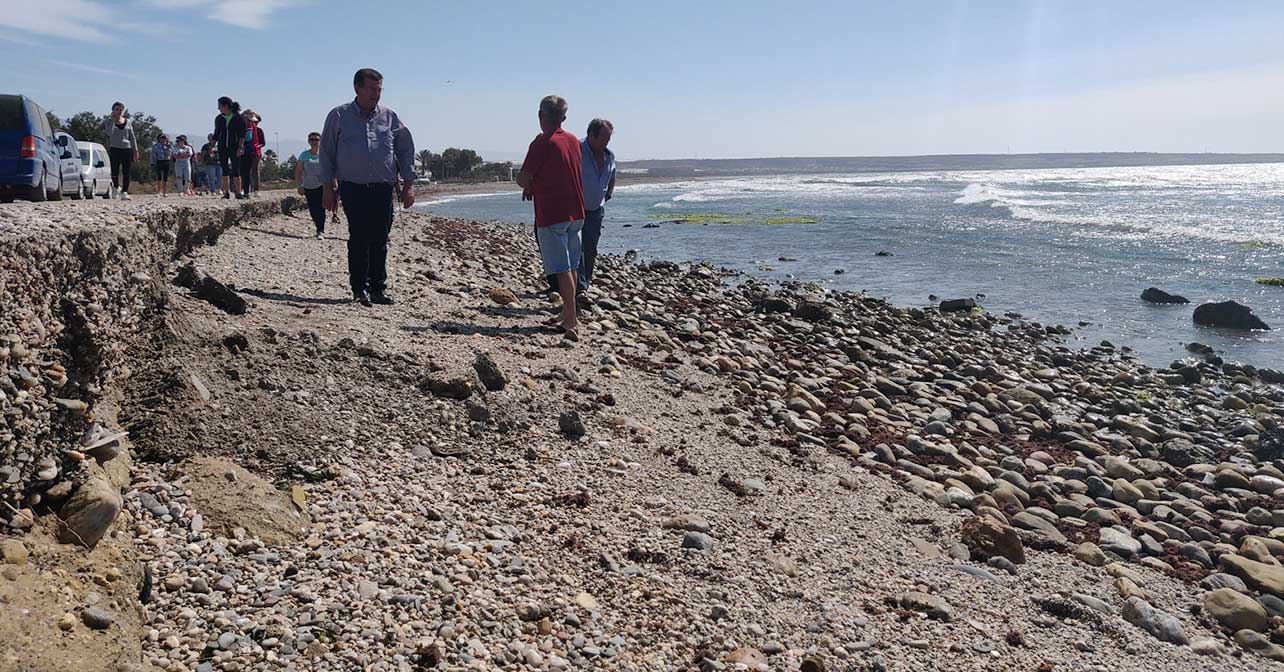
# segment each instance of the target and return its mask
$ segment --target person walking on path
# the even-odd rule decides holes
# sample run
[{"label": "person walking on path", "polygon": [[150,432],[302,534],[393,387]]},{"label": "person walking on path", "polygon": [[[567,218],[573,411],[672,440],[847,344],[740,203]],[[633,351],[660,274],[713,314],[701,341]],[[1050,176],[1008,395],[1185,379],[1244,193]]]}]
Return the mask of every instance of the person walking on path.
[{"label": "person walking on path", "polygon": [[174,155],[173,146],[169,141],[166,135],[162,133],[158,137],[151,150],[151,158],[156,175],[159,196],[165,198],[168,194],[169,177],[174,163]]},{"label": "person walking on path", "polygon": [[[122,200],[131,200],[128,193],[130,185],[132,163],[139,158],[138,142],[123,103],[115,102],[112,107],[111,114],[104,126],[104,132],[108,138],[109,155],[111,166],[111,197],[118,197]],[[120,176],[123,171],[123,184]]]},{"label": "person walking on path", "polygon": [[393,110],[380,105],[383,76],[372,68],[362,68],[353,75],[354,100],[333,108],[327,116],[320,141],[320,173],[323,189],[323,207],[331,212],[337,210],[336,191],[342,202],[349,229],[348,252],[349,279],[353,300],[365,306],[395,303],[387,293],[387,245],[393,217],[393,199],[399,175],[401,180],[400,201],[406,209],[414,204],[414,142],[411,133]]},{"label": "person walking on path", "polygon": [[186,135],[178,135],[176,139],[176,145],[173,151],[174,171],[179,197],[195,196],[195,192],[192,186],[192,162],[196,150],[188,143]]},{"label": "person walking on path", "polygon": [[223,179],[222,190],[224,199],[229,199],[234,192],[240,199],[239,159],[245,131],[244,121],[239,104],[228,97],[224,96],[218,99],[218,107],[219,113],[216,117],[214,133]]},{"label": "person walking on path", "polygon": [[208,194],[212,196],[218,193],[221,185],[222,169],[217,141],[214,134],[208,134],[206,143],[201,147],[201,153],[206,175],[206,183]]},{"label": "person walking on path", "polygon": [[326,212],[323,206],[323,190],[322,186],[320,153],[321,133],[313,132],[308,135],[309,149],[299,154],[296,162],[294,178],[297,186],[298,193],[306,198],[309,211],[316,228],[316,239],[323,238],[326,219]]},{"label": "person walking on path", "polygon": [[605,203],[611,199],[615,185],[616,167],[614,154],[607,147],[613,133],[613,124],[608,120],[597,118],[589,123],[586,137],[581,144],[581,170],[585,212],[582,236],[582,255],[578,274],[577,301],[582,301],[582,296],[590,286],[595,266],[598,244],[605,215]]},{"label": "person walking on path", "polygon": [[245,126],[243,150],[240,168],[242,191],[247,198],[259,190],[259,167],[265,140],[264,134],[259,125],[261,118],[253,109],[247,109],[243,115]]},{"label": "person walking on path", "polygon": [[578,341],[578,323],[576,307],[576,285],[581,253],[581,232],[585,217],[583,188],[581,176],[581,150],[578,138],[561,128],[567,114],[567,102],[559,96],[549,95],[541,101],[538,114],[541,132],[531,143],[516,180],[523,190],[523,200],[533,197],[536,229],[544,273],[556,276],[562,301],[561,317],[554,322],[565,337]]}]

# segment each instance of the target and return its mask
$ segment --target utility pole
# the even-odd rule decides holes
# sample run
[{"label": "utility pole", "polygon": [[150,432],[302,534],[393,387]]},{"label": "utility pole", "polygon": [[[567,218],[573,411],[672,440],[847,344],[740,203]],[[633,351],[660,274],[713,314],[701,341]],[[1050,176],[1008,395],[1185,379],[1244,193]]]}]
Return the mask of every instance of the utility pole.
[{"label": "utility pole", "polygon": [[276,152],[279,162],[280,160],[279,137],[279,132],[274,132],[276,148]]}]

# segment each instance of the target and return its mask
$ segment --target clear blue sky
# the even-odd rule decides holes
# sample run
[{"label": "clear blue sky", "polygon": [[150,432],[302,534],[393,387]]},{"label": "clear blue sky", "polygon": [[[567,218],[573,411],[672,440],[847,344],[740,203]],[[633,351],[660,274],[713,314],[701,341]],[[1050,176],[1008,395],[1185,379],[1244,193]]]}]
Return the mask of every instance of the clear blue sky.
[{"label": "clear blue sky", "polygon": [[1284,151],[1284,2],[1070,1],[806,2],[735,1],[463,2],[296,0],[0,0],[1,92],[25,92],[62,116],[87,109],[104,114],[115,99],[156,116],[167,131],[203,135],[212,125],[216,97],[227,94],[261,113],[269,139],[278,131],[284,154],[295,153],[307,131],[319,128],[327,110],[351,97],[351,72],[365,65],[385,74],[384,100],[408,122],[420,148],[473,147],[489,158],[518,158],[537,130],[535,114],[540,96],[558,92],[570,101],[569,129],[580,135],[592,116],[609,117],[618,128],[613,146],[622,159],[1063,151]]}]

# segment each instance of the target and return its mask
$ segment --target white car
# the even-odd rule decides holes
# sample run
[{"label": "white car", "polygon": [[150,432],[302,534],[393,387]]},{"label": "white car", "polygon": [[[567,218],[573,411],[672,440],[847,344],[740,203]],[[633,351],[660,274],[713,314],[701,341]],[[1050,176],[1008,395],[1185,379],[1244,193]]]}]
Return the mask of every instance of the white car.
[{"label": "white car", "polygon": [[66,132],[58,131],[55,135],[55,143],[60,154],[60,161],[62,177],[61,184],[61,191],[63,195],[70,195],[72,199],[81,199],[84,195],[86,190],[83,183],[81,162],[79,146],[76,140]]},{"label": "white car", "polygon": [[78,142],[79,150],[82,167],[82,181],[85,189],[84,196],[91,199],[96,195],[100,195],[104,198],[110,198],[111,178],[110,159],[106,148],[98,143]]}]

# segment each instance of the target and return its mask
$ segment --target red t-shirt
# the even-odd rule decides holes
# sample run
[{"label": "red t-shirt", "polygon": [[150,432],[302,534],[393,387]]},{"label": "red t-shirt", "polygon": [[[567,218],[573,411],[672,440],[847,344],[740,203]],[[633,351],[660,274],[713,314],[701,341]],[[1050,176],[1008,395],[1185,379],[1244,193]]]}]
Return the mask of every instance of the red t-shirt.
[{"label": "red t-shirt", "polygon": [[536,227],[545,227],[570,221],[585,219],[581,175],[581,152],[579,140],[571,133],[559,129],[550,135],[539,134],[531,143],[521,169],[532,177],[532,188],[534,199]]}]

